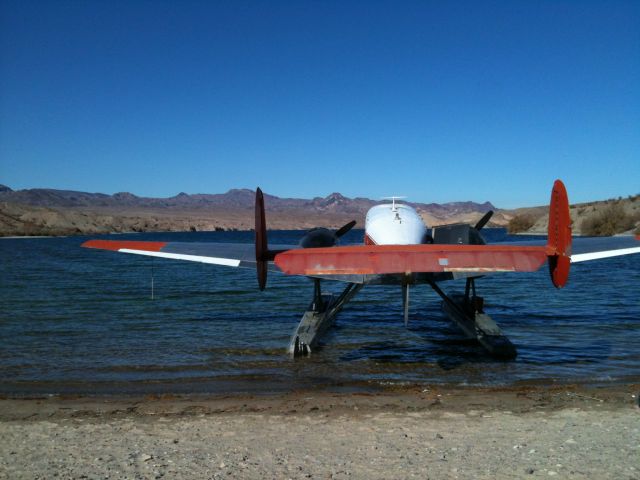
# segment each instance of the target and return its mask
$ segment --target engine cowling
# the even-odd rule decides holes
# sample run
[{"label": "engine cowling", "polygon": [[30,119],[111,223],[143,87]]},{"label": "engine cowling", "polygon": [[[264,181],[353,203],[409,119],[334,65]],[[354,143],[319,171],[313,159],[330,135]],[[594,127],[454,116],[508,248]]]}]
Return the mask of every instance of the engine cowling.
[{"label": "engine cowling", "polygon": [[328,229],[323,227],[317,227],[308,231],[302,238],[299,243],[300,247],[305,248],[312,248],[331,247],[337,244],[338,238],[334,231]]}]

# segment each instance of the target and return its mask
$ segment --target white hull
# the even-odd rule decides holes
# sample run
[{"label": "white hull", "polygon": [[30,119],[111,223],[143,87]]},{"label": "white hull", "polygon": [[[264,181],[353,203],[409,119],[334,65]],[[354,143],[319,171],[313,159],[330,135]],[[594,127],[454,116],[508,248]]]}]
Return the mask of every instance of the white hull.
[{"label": "white hull", "polygon": [[378,205],[371,208],[366,215],[365,232],[365,242],[381,245],[403,245],[420,244],[424,243],[427,232],[427,228],[419,214],[411,207],[407,205],[395,203],[396,204],[388,204]]}]

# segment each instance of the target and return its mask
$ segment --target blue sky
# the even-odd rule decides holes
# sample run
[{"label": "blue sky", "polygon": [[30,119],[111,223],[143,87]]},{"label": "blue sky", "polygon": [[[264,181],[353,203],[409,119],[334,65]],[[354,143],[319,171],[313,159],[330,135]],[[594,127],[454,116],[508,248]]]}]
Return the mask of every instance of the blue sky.
[{"label": "blue sky", "polygon": [[14,188],[48,187],[112,193],[126,191],[147,196],[223,192],[231,188],[260,186],[271,195],[299,197],[323,196],[335,191],[351,196],[407,195],[413,201],[489,200],[503,208],[547,203],[553,179],[562,177],[574,202],[640,193],[640,1],[379,2],[375,1],[254,2],[170,1],[2,1],[0,6],[0,182]]}]

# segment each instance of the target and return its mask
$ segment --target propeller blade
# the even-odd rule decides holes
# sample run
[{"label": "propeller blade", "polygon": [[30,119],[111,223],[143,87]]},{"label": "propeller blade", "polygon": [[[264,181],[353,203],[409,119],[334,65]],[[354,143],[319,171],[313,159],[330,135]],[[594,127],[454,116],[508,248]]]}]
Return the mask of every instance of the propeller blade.
[{"label": "propeller blade", "polygon": [[267,262],[268,246],[263,193],[260,188],[256,188],[255,205],[255,241],[256,263],[257,273],[259,288],[261,291],[265,289],[267,278]]},{"label": "propeller blade", "polygon": [[348,232],[355,226],[357,222],[354,220],[344,225],[335,232],[335,236],[338,238],[342,237],[342,236]]},{"label": "propeller blade", "polygon": [[478,221],[474,228],[478,230],[482,229],[488,222],[493,215],[495,213],[491,210],[490,210]]}]

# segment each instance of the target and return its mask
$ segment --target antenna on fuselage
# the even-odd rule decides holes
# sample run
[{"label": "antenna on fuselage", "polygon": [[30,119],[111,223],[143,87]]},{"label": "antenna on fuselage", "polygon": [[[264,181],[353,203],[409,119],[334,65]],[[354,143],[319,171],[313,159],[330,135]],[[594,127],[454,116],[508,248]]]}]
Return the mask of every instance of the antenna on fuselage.
[{"label": "antenna on fuselage", "polygon": [[398,211],[397,210],[396,205],[396,200],[400,200],[408,198],[405,196],[390,196],[388,197],[382,197],[382,200],[392,200],[392,206],[391,210],[394,212]]}]

